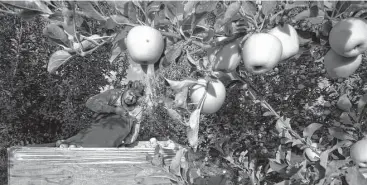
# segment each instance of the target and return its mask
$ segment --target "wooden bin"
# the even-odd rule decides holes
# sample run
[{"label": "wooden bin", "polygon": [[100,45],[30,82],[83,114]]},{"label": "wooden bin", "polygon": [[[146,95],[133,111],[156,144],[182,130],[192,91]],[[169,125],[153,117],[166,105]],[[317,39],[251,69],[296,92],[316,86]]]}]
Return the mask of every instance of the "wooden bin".
[{"label": "wooden bin", "polygon": [[[150,142],[139,142],[138,145],[132,148],[65,148],[43,147],[12,147],[8,149],[8,184],[11,185],[133,185],[137,184],[134,179],[135,175],[143,169],[151,165],[146,159],[147,155],[154,156],[154,148],[148,144]],[[163,148],[163,155],[168,165],[176,153],[173,149]]]}]

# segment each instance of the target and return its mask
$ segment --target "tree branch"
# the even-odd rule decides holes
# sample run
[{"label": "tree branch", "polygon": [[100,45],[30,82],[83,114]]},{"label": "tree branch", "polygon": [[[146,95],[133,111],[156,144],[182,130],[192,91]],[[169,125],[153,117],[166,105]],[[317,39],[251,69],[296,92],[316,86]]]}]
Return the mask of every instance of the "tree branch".
[{"label": "tree branch", "polygon": [[183,38],[179,35],[174,33],[168,32],[160,31],[163,36],[172,37],[179,39],[181,39]]}]

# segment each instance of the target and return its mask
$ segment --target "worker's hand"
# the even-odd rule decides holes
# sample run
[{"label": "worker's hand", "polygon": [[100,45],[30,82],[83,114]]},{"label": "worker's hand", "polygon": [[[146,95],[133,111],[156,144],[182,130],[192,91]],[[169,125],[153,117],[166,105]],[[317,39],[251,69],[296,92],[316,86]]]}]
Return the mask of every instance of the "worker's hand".
[{"label": "worker's hand", "polygon": [[56,143],[56,147],[61,148],[82,148],[82,146],[80,145],[68,143],[67,141],[63,140],[58,140]]},{"label": "worker's hand", "polygon": [[115,108],[115,113],[119,115],[124,116],[128,115],[128,111],[124,108],[119,106]]}]

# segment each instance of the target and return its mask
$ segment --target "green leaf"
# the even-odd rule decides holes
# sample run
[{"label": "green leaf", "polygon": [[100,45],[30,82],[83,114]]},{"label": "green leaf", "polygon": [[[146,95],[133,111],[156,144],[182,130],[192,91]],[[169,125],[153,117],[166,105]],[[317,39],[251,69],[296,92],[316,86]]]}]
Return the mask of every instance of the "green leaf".
[{"label": "green leaf", "polygon": [[329,20],[327,21],[322,24],[322,28],[321,29],[322,31],[322,35],[325,36],[329,36],[329,34],[332,28],[332,21]]},{"label": "green leaf", "polygon": [[180,92],[176,93],[174,102],[173,107],[176,108],[180,107],[184,109],[188,108],[187,107],[187,101],[188,89],[189,89],[188,87],[184,87]]},{"label": "green leaf", "polygon": [[67,45],[68,41],[68,37],[64,30],[57,25],[55,24],[48,24],[43,30],[43,32],[44,36],[57,40],[58,40]]},{"label": "green leaf", "polygon": [[195,149],[197,148],[199,140],[198,135],[199,131],[200,113],[201,109],[197,109],[191,113],[189,121],[189,127],[187,127],[187,135],[190,146]]},{"label": "green leaf", "polygon": [[105,27],[108,29],[113,29],[118,25],[125,23],[129,23],[131,21],[125,17],[121,15],[112,15],[107,19]]},{"label": "green leaf", "polygon": [[220,25],[221,26],[225,24],[231,20],[239,11],[241,7],[241,6],[240,2],[234,2],[230,4],[227,9],[224,15],[224,17],[221,22]]},{"label": "green leaf", "polygon": [[70,53],[64,50],[61,50],[54,52],[51,56],[49,60],[48,67],[48,69],[47,69],[49,73],[54,73],[58,68],[69,60],[72,56]]},{"label": "green leaf", "polygon": [[53,13],[42,1],[38,0],[33,0],[31,1],[2,1],[2,3],[6,4],[11,5],[18,8],[28,10],[39,11],[47,14],[51,14]]},{"label": "green leaf", "polygon": [[310,10],[308,9],[305,10],[299,13],[295,16],[293,17],[293,21],[297,22],[298,21],[303,20],[310,17]]},{"label": "green leaf", "polygon": [[289,166],[286,164],[281,164],[276,161],[276,159],[269,159],[269,163],[270,167],[273,171],[275,171],[279,173],[283,172],[284,173],[286,168]]},{"label": "green leaf", "polygon": [[19,16],[25,20],[30,20],[41,14],[42,14],[42,12],[33,10],[29,10],[23,9],[25,10],[21,10],[18,14]]},{"label": "green leaf", "polygon": [[192,13],[195,8],[195,6],[200,2],[198,1],[187,1],[184,6],[184,11],[185,15],[188,15]]},{"label": "green leaf", "polygon": [[112,50],[111,57],[110,56],[109,62],[112,64],[116,59],[118,57],[121,55],[122,51],[121,47],[119,45],[115,45]]},{"label": "green leaf", "polygon": [[319,10],[318,3],[316,0],[315,2],[311,2],[310,9],[310,17],[315,17],[319,15]]},{"label": "green leaf", "polygon": [[167,114],[174,120],[178,121],[185,126],[190,126],[182,121],[183,119],[181,115],[175,110],[170,108],[167,109]]},{"label": "green leaf", "polygon": [[278,3],[278,1],[262,1],[262,8],[261,10],[264,15],[267,16],[270,14],[272,14],[275,10],[276,7]]},{"label": "green leaf", "polygon": [[285,121],[283,117],[282,117],[278,119],[276,123],[276,128],[278,132],[278,133],[282,133],[284,129],[289,130],[287,129],[291,129],[290,123],[288,122],[290,122],[290,118],[286,118]]},{"label": "green leaf", "polygon": [[324,125],[317,123],[313,123],[309,125],[303,130],[303,137],[311,137],[314,133],[316,131],[322,127]]},{"label": "green leaf", "polygon": [[165,79],[168,84],[172,90],[176,91],[174,92],[178,92],[183,91],[181,90],[188,87],[192,87],[190,86],[197,84],[197,80],[193,80],[187,79],[179,81],[169,80],[170,79]]},{"label": "green leaf", "polygon": [[108,18],[104,16],[99,13],[93,6],[92,2],[88,1],[77,1],[77,4],[88,17],[91,18],[95,19],[99,21],[106,21],[107,19]]},{"label": "green leaf", "polygon": [[349,185],[363,185],[367,184],[367,179],[365,178],[364,177],[358,169],[357,165],[352,167],[350,167],[347,169],[346,180],[348,184]]},{"label": "green leaf", "polygon": [[218,2],[216,1],[201,1],[196,7],[195,12],[197,13],[210,12],[214,10],[215,9]]},{"label": "green leaf", "polygon": [[177,57],[178,59],[182,53],[183,43],[183,41],[180,41],[178,42],[172,46],[167,49],[166,51],[165,58],[166,58],[168,63],[171,64],[171,63],[176,61]]},{"label": "green leaf", "polygon": [[359,100],[357,104],[358,115],[359,114],[361,114],[367,103],[367,93],[363,95]]},{"label": "green leaf", "polygon": [[113,45],[117,44],[119,41],[120,43],[120,41],[125,39],[128,33],[127,30],[123,29],[114,37],[114,38],[112,42]]},{"label": "green leaf", "polygon": [[328,163],[328,161],[329,153],[333,151],[330,150],[326,150],[322,152],[321,151],[320,158],[320,164],[323,168],[328,169],[327,165]]},{"label": "green leaf", "polygon": [[340,117],[340,119],[343,123],[344,124],[348,125],[352,125],[353,123],[348,113],[349,112],[343,112]]},{"label": "green leaf", "polygon": [[351,107],[352,109],[352,104],[349,99],[347,94],[343,94],[345,95],[340,96],[337,103],[337,107],[342,110],[346,112],[350,112]]},{"label": "green leaf", "polygon": [[330,127],[329,129],[328,127],[329,133],[330,135],[338,139],[343,140],[351,140],[355,141],[356,139],[351,135],[346,132],[342,129],[337,127]]},{"label": "green leaf", "polygon": [[127,10],[129,5],[129,1],[112,0],[111,0],[107,1],[106,2],[111,6],[115,8],[123,15],[128,16],[128,14]]},{"label": "green leaf", "polygon": [[241,6],[244,11],[244,13],[248,14],[249,15],[254,16],[256,13],[257,7],[256,9],[256,4],[252,1],[242,1],[242,5]]},{"label": "green leaf", "polygon": [[179,176],[181,175],[181,159],[184,155],[186,151],[186,149],[184,148],[182,148],[178,150],[175,156],[172,160],[170,166],[170,170],[169,168],[170,172],[171,172],[176,175]]}]

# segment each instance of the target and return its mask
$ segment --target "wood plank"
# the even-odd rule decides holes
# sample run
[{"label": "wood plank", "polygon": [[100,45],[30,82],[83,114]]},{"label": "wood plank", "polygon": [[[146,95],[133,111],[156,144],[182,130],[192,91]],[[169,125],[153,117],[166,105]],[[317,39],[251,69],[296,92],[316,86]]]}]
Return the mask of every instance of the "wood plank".
[{"label": "wood plank", "polygon": [[[133,185],[137,184],[134,179],[135,175],[143,169],[151,165],[146,159],[147,155],[154,156],[154,148],[147,146],[141,141],[139,145],[132,148],[65,148],[43,147],[13,147],[8,149],[8,157],[9,161],[8,170],[8,179],[9,185],[85,185],[120,185],[124,184],[129,185]],[[176,153],[173,149],[163,148],[163,155],[168,165]]]}]

